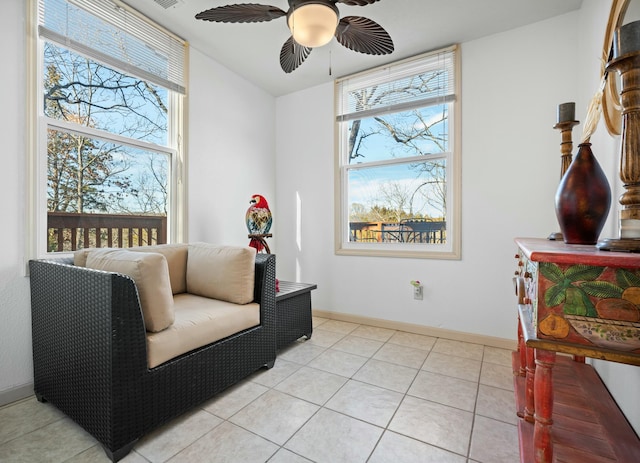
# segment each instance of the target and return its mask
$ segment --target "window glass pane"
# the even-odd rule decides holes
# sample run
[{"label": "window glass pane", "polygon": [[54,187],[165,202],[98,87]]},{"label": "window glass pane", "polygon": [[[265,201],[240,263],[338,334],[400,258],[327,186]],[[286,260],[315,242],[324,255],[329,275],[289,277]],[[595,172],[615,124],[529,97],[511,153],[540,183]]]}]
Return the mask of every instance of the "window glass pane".
[{"label": "window glass pane", "polygon": [[168,145],[167,126],[168,90],[112,69],[61,47],[45,42],[44,49],[44,73],[43,77],[44,103],[44,112],[47,117],[71,122],[135,139],[142,140],[162,145]]},{"label": "window glass pane", "polygon": [[336,225],[336,253],[342,255],[457,259],[460,255],[460,148],[456,142],[460,129],[460,103],[457,46],[450,47],[339,79],[336,84],[335,105],[338,138],[337,173],[340,186]]},{"label": "window glass pane", "polygon": [[49,252],[74,250],[82,247],[107,246],[125,247],[166,241],[166,221],[169,199],[170,158],[168,154],[134,148],[59,130],[49,129],[47,133],[47,178],[48,248]]},{"label": "window glass pane", "polygon": [[347,146],[348,164],[354,164],[448,152],[449,148],[448,131],[448,104],[443,104],[387,115],[367,118],[348,122]]},{"label": "window glass pane", "polygon": [[66,252],[89,247],[125,247],[183,241],[185,201],[180,185],[184,183],[183,163],[182,135],[184,131],[181,94],[186,94],[183,72],[188,46],[185,42],[152,22],[128,6],[100,0],[38,0],[38,27],[32,52],[40,57],[36,74],[29,69],[29,81],[38,87],[37,114],[38,144],[32,155],[31,181],[38,184],[38,194],[32,205],[36,226],[32,236],[34,253],[41,257],[45,252]]},{"label": "window glass pane", "polygon": [[385,166],[352,168],[348,169],[349,241],[380,242],[446,243],[446,158],[434,158]]}]

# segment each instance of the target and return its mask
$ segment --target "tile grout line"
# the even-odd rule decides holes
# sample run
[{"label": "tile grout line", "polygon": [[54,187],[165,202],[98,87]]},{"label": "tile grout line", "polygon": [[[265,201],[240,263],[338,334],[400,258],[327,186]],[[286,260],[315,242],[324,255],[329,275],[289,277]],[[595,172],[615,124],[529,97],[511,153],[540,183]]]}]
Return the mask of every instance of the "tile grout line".
[{"label": "tile grout line", "polygon": [[[243,382],[251,382],[265,388],[263,392],[249,401],[227,418],[223,418],[208,410],[201,405],[197,409],[221,420],[218,424],[186,446],[179,449],[172,455],[162,460],[167,461],[184,451],[224,423],[237,427],[277,447],[274,452],[264,461],[272,461],[280,451],[289,452],[306,460],[313,461],[308,457],[298,453],[285,447],[322,409],[382,430],[365,461],[372,459],[386,433],[394,433],[416,442],[430,446],[467,459],[470,463],[473,435],[477,422],[478,415],[478,407],[482,377],[486,365],[504,366],[500,361],[500,357],[493,356],[495,363],[487,361],[487,346],[479,344],[482,348],[482,354],[480,360],[480,369],[476,383],[476,393],[471,420],[471,427],[466,455],[461,454],[453,451],[392,430],[390,426],[397,415],[403,403],[410,397],[435,403],[446,406],[450,406],[436,401],[412,395],[409,391],[416,383],[421,372],[468,381],[462,378],[441,373],[428,371],[423,369],[429,358],[435,353],[474,360],[472,358],[454,353],[437,351],[437,343],[443,338],[428,336],[433,342],[424,359],[418,368],[386,360],[373,358],[386,346],[399,346],[424,352],[424,349],[416,348],[406,344],[401,344],[391,341],[396,334],[402,332],[397,330],[388,330],[394,332],[385,340],[362,336],[354,332],[366,325],[358,325],[350,331],[346,333],[328,330],[343,336],[328,346],[310,345],[319,348],[320,352],[302,363],[284,358],[282,359],[299,367],[274,383],[267,385],[257,382],[250,375]],[[297,427],[289,437],[280,444],[229,420],[270,391],[280,393],[318,407],[304,422]],[[328,408],[327,404],[337,396],[351,382],[363,384],[401,395],[397,405],[383,426],[350,415],[346,412]],[[295,396],[295,392],[287,392],[276,389],[279,385],[288,380],[298,373],[301,368],[307,368],[342,377],[346,380],[320,404]],[[391,365],[395,365],[415,371],[413,377],[403,392],[385,387],[360,379],[355,378],[366,366],[372,360]],[[331,349],[336,352],[352,355],[365,359],[363,364],[358,367],[350,376],[344,376],[331,371],[324,371],[309,364]],[[337,344],[349,337],[382,343],[370,354],[363,354],[335,348]],[[51,424],[58,422],[67,418],[63,415],[46,424],[15,438],[30,434]],[[19,401],[0,407],[0,412],[4,409],[21,404],[32,398],[26,398]],[[96,446],[101,447],[97,440],[95,444],[75,455],[69,456],[65,461],[72,459]],[[153,462],[133,448],[133,452],[147,462]],[[485,417],[512,426],[514,424],[495,418]],[[314,327],[321,328],[328,320]],[[509,391],[497,385],[493,388]],[[295,341],[303,346],[309,340],[302,342]],[[469,411],[451,406],[452,408],[468,412]],[[215,400],[220,397],[215,397],[209,400]],[[3,442],[0,447],[7,443]]]},{"label": "tile grout line", "polygon": [[481,367],[478,376],[478,380],[476,388],[476,397],[474,402],[474,406],[471,426],[467,451],[467,460],[471,459],[471,451],[473,439],[473,435],[475,427],[477,412],[478,401],[480,394],[480,387],[482,375],[482,369],[484,365],[484,361],[485,351],[486,346],[483,346],[483,350],[481,362]]}]

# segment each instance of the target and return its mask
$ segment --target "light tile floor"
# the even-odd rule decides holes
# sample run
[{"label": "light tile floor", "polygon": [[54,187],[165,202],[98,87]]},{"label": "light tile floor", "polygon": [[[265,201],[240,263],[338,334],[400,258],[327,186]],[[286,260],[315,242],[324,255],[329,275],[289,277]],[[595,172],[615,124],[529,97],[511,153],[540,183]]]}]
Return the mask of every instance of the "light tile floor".
[{"label": "light tile floor", "polygon": [[[314,334],[309,341],[300,340],[280,352],[273,369],[261,371],[139,441],[123,463],[165,462],[300,463],[306,462],[351,463],[517,463],[519,456],[510,351],[491,347],[314,317]],[[107,462],[106,455],[94,439],[53,407],[30,398],[0,408],[0,462]]]}]

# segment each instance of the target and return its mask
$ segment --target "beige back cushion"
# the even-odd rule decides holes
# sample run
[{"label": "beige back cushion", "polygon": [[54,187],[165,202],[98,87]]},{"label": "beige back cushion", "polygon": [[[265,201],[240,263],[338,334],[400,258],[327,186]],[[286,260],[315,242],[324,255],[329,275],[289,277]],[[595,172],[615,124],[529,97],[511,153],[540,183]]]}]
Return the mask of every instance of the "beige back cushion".
[{"label": "beige back cushion", "polygon": [[[177,294],[186,292],[186,269],[188,250],[188,244],[163,244],[159,245],[143,246],[125,248],[128,250],[138,252],[154,252],[164,255],[167,261],[172,293]],[[94,247],[87,249],[82,249],[74,252],[74,266],[86,267],[87,257],[89,253],[96,250]]]},{"label": "beige back cushion", "polygon": [[86,266],[90,268],[125,274],[133,279],[137,288],[146,329],[147,331],[156,332],[164,330],[174,322],[174,314],[173,297],[170,282],[167,261],[164,255],[157,253],[147,253],[137,252],[121,249],[97,249],[87,254]]},{"label": "beige back cushion", "polygon": [[188,293],[239,304],[246,304],[252,302],[254,298],[255,260],[256,250],[250,247],[226,246],[220,246],[204,243],[195,243],[189,245],[187,264],[187,289]]},{"label": "beige back cushion", "polygon": [[186,279],[186,271],[188,252],[188,244],[162,244],[160,245],[143,246],[128,248],[129,250],[137,252],[154,252],[164,255],[167,261],[172,293],[177,294],[187,292]]},{"label": "beige back cushion", "polygon": [[74,252],[74,265],[77,266],[82,267],[86,267],[87,265],[87,260],[88,254],[92,251],[97,250],[94,248],[88,248],[86,249],[81,249]]}]

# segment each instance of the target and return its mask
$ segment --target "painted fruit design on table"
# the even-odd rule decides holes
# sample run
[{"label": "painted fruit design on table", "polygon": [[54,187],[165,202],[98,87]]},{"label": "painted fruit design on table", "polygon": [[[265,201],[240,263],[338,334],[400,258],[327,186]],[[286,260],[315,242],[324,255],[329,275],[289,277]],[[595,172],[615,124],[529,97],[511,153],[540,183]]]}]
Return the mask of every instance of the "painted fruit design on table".
[{"label": "painted fruit design on table", "polygon": [[545,279],[543,305],[548,309],[539,322],[538,329],[542,334],[558,339],[572,338],[572,329],[577,335],[598,346],[629,350],[640,349],[640,275],[638,270],[580,265],[572,265],[563,270],[559,265],[552,263],[540,263],[539,272]]}]

